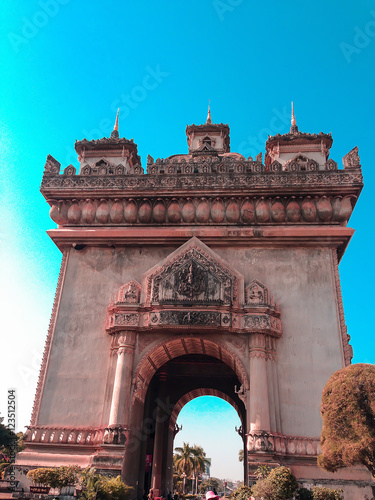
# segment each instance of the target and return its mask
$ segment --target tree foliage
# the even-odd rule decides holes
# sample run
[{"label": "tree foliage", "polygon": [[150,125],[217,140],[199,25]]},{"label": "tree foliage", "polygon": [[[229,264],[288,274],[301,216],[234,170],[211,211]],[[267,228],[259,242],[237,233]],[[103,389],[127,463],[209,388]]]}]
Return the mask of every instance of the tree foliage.
[{"label": "tree foliage", "polygon": [[287,500],[292,497],[298,488],[298,484],[295,477],[288,467],[281,466],[271,470],[267,476],[258,480],[252,487],[252,493],[255,498],[261,498],[264,500]]},{"label": "tree foliage", "polygon": [[311,497],[315,500],[343,500],[344,498],[342,490],[338,489],[331,489],[324,487],[314,487],[312,491],[313,493],[313,497]]},{"label": "tree foliage", "polygon": [[235,489],[231,495],[231,500],[248,500],[252,493],[252,491],[250,487],[245,485],[241,485],[243,486],[239,486],[236,490]]},{"label": "tree foliage", "polygon": [[322,454],[318,458],[318,465],[328,471],[333,472],[342,467],[349,467],[357,463],[362,463],[375,477],[375,365],[363,364],[355,364],[340,370],[333,374],[324,388],[321,406],[321,412],[323,420],[321,439]]},{"label": "tree foliage", "polygon": [[0,447],[9,447],[9,446],[12,442],[13,441],[17,441],[17,435],[2,423],[0,423]]},{"label": "tree foliage", "polygon": [[200,491],[203,495],[206,491],[215,491],[217,492],[222,488],[218,479],[213,477],[211,477],[206,480],[202,482],[200,487]]}]

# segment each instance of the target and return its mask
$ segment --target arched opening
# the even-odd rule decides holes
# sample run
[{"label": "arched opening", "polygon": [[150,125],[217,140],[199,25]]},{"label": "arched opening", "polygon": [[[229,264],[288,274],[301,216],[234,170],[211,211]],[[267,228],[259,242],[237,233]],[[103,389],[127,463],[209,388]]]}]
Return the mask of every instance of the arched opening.
[{"label": "arched opening", "polygon": [[[158,348],[148,358],[147,364],[153,366],[153,376],[149,371],[141,369],[142,378],[149,380],[144,396],[143,417],[142,425],[140,429],[138,496],[152,488],[161,495],[166,495],[173,487],[173,459],[174,439],[178,429],[176,422],[180,410],[190,401],[200,396],[216,396],[230,403],[236,410],[240,421],[243,435],[246,431],[246,409],[239,390],[244,381],[236,365],[227,352],[225,357],[222,351],[216,344],[216,352],[212,343],[211,349],[191,349],[190,353],[187,348],[184,354],[171,357],[161,365],[160,350],[157,356]],[[167,352],[174,346],[174,352],[178,354],[176,341],[171,341],[172,346],[167,344]],[[153,360],[153,354],[158,360],[159,368]]]},{"label": "arched opening", "polygon": [[[228,480],[244,480],[244,463],[239,461],[239,450],[243,448],[244,444],[242,436],[237,433],[242,427],[241,418],[233,403],[219,393],[211,392],[201,391],[204,395],[196,396],[183,406],[177,418],[177,424],[180,430],[175,438],[174,447],[183,447],[184,442],[202,447],[206,453],[206,458],[211,459],[210,476]],[[208,478],[208,474],[201,474],[196,481],[199,484],[188,484],[194,494],[196,486],[199,491],[199,485]],[[187,494],[191,492],[187,489]]]}]

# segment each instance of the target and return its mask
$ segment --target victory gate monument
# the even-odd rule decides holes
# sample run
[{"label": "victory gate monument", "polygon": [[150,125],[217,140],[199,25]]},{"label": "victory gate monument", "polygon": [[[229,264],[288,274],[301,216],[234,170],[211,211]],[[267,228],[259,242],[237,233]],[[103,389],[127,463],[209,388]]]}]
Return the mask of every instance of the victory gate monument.
[{"label": "victory gate monument", "polygon": [[259,464],[288,465],[299,480],[306,484],[335,484],[349,492],[353,479],[367,490],[371,478],[361,467],[330,474],[316,467],[321,427],[320,404],[323,387],[333,372],[351,363],[352,351],[345,325],[338,265],[354,232],[347,224],[363,185],[357,147],[344,156],[342,169],[329,157],[332,135],[299,132],[293,113],[290,133],[268,137],[264,162],[261,154],[248,159],[230,150],[229,125],[212,123],[210,111],[205,124],[186,126],[188,153],[173,155],[165,159],[147,158],[147,174],[143,170],[135,142],[118,136],[118,119],[110,138],[77,141],[75,146],[80,164],[78,173],[71,164],[60,172],[60,163],[48,155],[40,191],[51,206],[50,215],[58,227],[47,232],[63,254],[54,304],[25,449],[18,457],[16,465],[20,471],[39,466],[77,465],[116,475],[121,473],[125,483],[134,486],[138,498],[152,486],[160,495],[172,490],[172,460],[178,413],[187,402],[202,395],[213,395],[228,401],[239,414],[244,450],[244,477],[247,482]]}]

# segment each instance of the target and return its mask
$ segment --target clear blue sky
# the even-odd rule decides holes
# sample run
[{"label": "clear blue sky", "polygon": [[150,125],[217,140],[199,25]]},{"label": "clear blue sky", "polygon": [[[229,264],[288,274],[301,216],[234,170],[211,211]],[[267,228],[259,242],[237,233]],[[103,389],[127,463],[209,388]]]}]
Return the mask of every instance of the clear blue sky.
[{"label": "clear blue sky", "polygon": [[[4,415],[7,388],[16,386],[19,396],[18,428],[28,424],[60,263],[60,254],[44,232],[55,225],[49,218],[49,208],[39,192],[45,158],[49,152],[65,167],[70,163],[77,165],[73,147],[75,139],[90,139],[109,135],[113,125],[116,108],[120,105],[120,135],[135,139],[145,167],[148,153],[155,158],[186,151],[185,124],[200,123],[206,118],[208,98],[212,99],[212,121],[230,123],[232,151],[254,155],[263,149],[267,133],[285,133],[289,128],[290,101],[294,100],[297,123],[302,132],[332,132],[334,141],[331,155],[340,165],[342,156],[358,144],[366,184],[349,224],[356,232],[340,265],[346,320],[354,349],[354,362],[375,362],[374,326],[371,320],[374,240],[372,200],[375,186],[373,160],[375,84],[375,4],[370,1],[346,2],[331,1],[299,2],[233,0],[211,1],[193,0],[189,2],[48,0],[13,1],[1,3],[0,51],[2,76],[0,80],[1,199],[2,373],[0,407]],[[181,439],[193,442],[195,437],[180,433]]]}]

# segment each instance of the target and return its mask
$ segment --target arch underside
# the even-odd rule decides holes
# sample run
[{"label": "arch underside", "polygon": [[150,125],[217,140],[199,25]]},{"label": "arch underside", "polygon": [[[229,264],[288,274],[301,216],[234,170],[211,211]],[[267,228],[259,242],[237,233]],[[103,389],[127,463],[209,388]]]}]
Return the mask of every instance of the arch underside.
[{"label": "arch underside", "polygon": [[168,339],[161,342],[149,351],[141,360],[135,372],[135,378],[139,380],[139,388],[135,392],[134,397],[144,402],[148,386],[152,378],[158,369],[170,361],[178,357],[193,354],[210,356],[219,360],[232,369],[237,376],[241,385],[242,385],[246,391],[249,387],[249,379],[245,369],[239,357],[230,349],[222,343],[215,339],[211,339],[193,336],[184,336],[176,338]]}]

